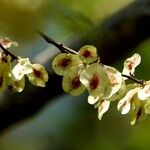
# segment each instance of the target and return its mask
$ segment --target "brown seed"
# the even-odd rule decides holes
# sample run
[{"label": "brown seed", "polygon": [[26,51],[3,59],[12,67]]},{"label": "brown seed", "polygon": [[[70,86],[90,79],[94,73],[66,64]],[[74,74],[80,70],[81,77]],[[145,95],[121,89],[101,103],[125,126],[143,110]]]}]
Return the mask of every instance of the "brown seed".
[{"label": "brown seed", "polygon": [[95,74],[97,73],[93,74],[93,76],[90,81],[89,86],[90,84],[90,89],[93,90],[95,90],[97,87],[99,83],[99,78],[97,74]]},{"label": "brown seed", "polygon": [[38,78],[42,78],[42,75],[41,71],[34,69],[33,70],[34,75]]},{"label": "brown seed", "polygon": [[67,67],[71,61],[70,59],[65,58],[63,59],[62,59],[60,63],[58,64],[63,67]]},{"label": "brown seed", "polygon": [[86,49],[83,53],[83,55],[86,59],[87,58],[91,56],[91,52],[87,50]]},{"label": "brown seed", "polygon": [[72,79],[71,84],[71,88],[74,89],[78,88],[81,84],[80,79],[79,81],[79,76],[76,76],[76,77]]}]

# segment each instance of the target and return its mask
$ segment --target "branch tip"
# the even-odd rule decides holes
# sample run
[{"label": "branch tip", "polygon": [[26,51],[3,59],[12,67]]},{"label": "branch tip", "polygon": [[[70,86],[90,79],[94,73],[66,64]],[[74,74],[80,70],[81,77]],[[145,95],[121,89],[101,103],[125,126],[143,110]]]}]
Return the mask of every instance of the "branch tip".
[{"label": "branch tip", "polygon": [[37,32],[46,42],[51,44],[58,48],[62,53],[66,52],[64,53],[68,52],[66,53],[78,54],[75,50],[71,49],[70,48],[65,46],[62,44],[57,42],[53,39],[49,37],[45,34],[42,32],[38,30],[37,31]]}]

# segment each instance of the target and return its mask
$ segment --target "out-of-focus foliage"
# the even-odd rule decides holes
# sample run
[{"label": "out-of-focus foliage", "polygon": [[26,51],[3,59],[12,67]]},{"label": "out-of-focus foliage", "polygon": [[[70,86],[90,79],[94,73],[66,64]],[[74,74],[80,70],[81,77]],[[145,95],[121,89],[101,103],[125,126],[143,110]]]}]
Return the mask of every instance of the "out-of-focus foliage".
[{"label": "out-of-focus foliage", "polygon": [[27,38],[32,37],[33,33],[35,32],[35,28],[41,26],[45,18],[42,12],[42,9],[44,9],[46,2],[45,0],[40,0],[34,1],[36,0],[31,1],[27,0],[26,1],[20,0],[1,0],[0,3],[0,11],[1,9],[0,18],[0,29],[1,35],[4,34],[8,36],[8,37],[12,36],[12,37],[16,36],[22,38]]},{"label": "out-of-focus foliage", "polygon": [[95,23],[114,12],[121,8],[133,0],[122,1],[118,0],[114,2],[110,0],[94,0],[96,1],[84,0],[83,1],[75,0],[71,1],[67,0],[31,0],[33,1],[27,0],[1,0],[0,3],[0,11],[1,9],[0,18],[0,30],[1,34],[5,34],[5,36],[10,37],[10,36],[28,40],[35,38],[35,29],[38,28],[44,28],[45,30],[46,25],[49,29],[50,25],[50,24],[57,23],[54,25],[58,26],[59,23],[59,30],[61,30],[61,26],[62,26],[67,30],[74,33],[78,31],[78,33],[81,32],[85,31],[91,27]]},{"label": "out-of-focus foliage", "polygon": [[65,6],[74,10],[80,13],[84,16],[86,17],[93,22],[99,22],[97,21],[101,20],[122,8],[126,5],[133,1],[134,0],[122,0],[124,1],[116,0],[115,1],[109,0],[92,0],[94,1],[88,0],[72,0],[74,1],[66,0],[56,0],[62,3]]}]

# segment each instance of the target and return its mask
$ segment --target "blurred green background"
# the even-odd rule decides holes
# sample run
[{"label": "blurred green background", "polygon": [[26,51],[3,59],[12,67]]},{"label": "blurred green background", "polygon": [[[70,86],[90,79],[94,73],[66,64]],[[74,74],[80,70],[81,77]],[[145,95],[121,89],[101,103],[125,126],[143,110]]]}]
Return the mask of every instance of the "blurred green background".
[{"label": "blurred green background", "polygon": [[[141,123],[135,126],[130,126],[129,120],[128,116],[122,116],[116,109],[116,103],[112,104],[110,110],[106,113],[101,122],[97,118],[97,113],[92,106],[88,105],[86,100],[87,92],[81,96],[77,97],[73,97],[66,95],[59,96],[51,103],[46,106],[38,113],[35,116],[25,120],[13,126],[0,135],[0,150],[101,150],[99,149],[108,150],[135,150],[146,150],[150,149],[149,137],[150,129],[149,127],[150,123],[149,117]],[[81,0],[31,0],[0,0],[0,11],[1,9],[0,18],[0,27],[1,37],[6,36],[18,42],[20,46],[16,49],[11,50],[18,55],[25,56],[31,58],[38,54],[42,51],[47,48],[47,44],[36,34],[35,29],[38,28],[52,36],[53,38],[63,42],[69,41],[86,33],[90,29],[95,27],[97,23],[99,23],[119,10],[133,2],[133,0]],[[135,51],[130,53],[129,56],[136,52],[142,56],[142,64],[138,67],[137,72],[139,78],[149,79],[149,60],[150,38],[136,47]],[[124,60],[121,58],[111,65],[121,70]]]}]

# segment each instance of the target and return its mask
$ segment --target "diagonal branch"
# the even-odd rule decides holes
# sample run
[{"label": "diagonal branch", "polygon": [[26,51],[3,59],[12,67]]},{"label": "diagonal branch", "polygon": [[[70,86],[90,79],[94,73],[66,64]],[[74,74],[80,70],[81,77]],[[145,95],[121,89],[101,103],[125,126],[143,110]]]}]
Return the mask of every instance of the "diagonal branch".
[{"label": "diagonal branch", "polygon": [[68,53],[77,54],[77,52],[70,48],[65,46],[64,45],[57,42],[55,42],[55,40],[51,38],[50,38],[45,34],[42,32],[38,30],[39,35],[45,39],[45,41],[53,45],[57,48],[63,53],[64,52]]},{"label": "diagonal branch", "polygon": [[12,60],[13,62],[13,60],[17,60],[18,58],[18,57],[10,52],[1,45],[3,44],[0,44],[0,48],[2,49],[5,54],[11,56]]}]

